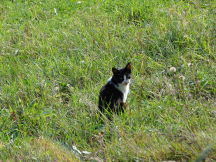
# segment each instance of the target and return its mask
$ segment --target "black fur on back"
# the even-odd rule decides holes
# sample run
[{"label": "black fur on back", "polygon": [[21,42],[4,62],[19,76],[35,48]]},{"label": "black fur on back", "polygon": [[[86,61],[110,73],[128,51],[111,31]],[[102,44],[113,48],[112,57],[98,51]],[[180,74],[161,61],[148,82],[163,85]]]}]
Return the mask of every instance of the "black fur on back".
[{"label": "black fur on back", "polygon": [[99,109],[103,114],[105,111],[112,112],[119,114],[120,112],[124,112],[124,110],[122,106],[123,102],[123,96],[122,92],[121,92],[117,89],[112,81],[109,81],[105,86],[104,85],[100,91],[99,100]]}]

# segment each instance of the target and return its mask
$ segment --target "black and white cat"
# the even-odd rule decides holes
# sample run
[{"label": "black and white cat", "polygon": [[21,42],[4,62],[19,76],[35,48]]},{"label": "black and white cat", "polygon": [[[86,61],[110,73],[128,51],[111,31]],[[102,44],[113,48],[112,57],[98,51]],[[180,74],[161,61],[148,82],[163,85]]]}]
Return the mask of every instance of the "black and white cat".
[{"label": "black and white cat", "polygon": [[131,63],[128,63],[123,69],[112,68],[113,76],[109,79],[108,80],[106,84],[101,88],[99,96],[99,109],[102,113],[107,112],[112,113],[116,113],[118,114],[125,111],[126,106],[126,102],[129,91],[129,87],[131,82]]}]

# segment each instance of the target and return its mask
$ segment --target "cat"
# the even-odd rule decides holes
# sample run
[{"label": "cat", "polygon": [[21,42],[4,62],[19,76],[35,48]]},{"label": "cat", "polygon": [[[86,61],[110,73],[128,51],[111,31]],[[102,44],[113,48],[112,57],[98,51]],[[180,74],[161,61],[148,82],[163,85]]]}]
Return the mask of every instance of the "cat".
[{"label": "cat", "polygon": [[126,103],[127,98],[131,81],[131,63],[128,63],[124,68],[120,69],[118,69],[114,67],[112,68],[113,76],[109,79],[108,80],[106,84],[101,88],[99,96],[99,102],[98,106],[99,110],[103,113],[108,113],[109,115],[113,113],[119,114],[124,112],[127,106]]}]

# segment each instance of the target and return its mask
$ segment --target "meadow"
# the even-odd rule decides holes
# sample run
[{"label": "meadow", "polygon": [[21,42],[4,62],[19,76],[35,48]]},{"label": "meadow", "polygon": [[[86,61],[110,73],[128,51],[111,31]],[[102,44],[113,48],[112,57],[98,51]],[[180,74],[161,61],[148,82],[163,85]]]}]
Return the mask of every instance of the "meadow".
[{"label": "meadow", "polygon": [[[216,161],[216,31],[216,4],[215,0],[122,0],[84,0],[80,1],[70,0],[0,0],[0,160],[5,161],[124,161],[191,161],[204,159],[209,162]],[[129,106],[126,112],[120,116],[114,115],[111,123],[100,116],[97,107],[99,90],[112,74],[112,67],[123,67],[127,62],[131,62],[133,67],[133,80],[127,102]],[[92,152],[79,154],[76,150]]]}]

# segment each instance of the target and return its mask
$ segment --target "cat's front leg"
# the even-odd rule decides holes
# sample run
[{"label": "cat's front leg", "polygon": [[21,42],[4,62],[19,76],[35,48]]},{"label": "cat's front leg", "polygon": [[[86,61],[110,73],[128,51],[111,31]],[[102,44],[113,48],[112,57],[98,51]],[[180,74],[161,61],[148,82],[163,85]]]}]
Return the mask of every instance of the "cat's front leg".
[{"label": "cat's front leg", "polygon": [[121,102],[120,105],[123,110],[123,113],[125,109],[126,110],[128,106],[128,104],[126,103]]},{"label": "cat's front leg", "polygon": [[119,102],[118,109],[118,113],[124,113],[127,108],[127,103],[125,103],[121,102],[120,104]]}]

